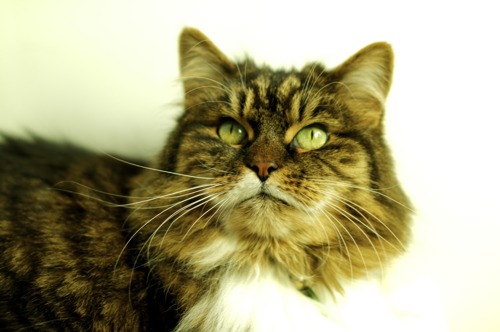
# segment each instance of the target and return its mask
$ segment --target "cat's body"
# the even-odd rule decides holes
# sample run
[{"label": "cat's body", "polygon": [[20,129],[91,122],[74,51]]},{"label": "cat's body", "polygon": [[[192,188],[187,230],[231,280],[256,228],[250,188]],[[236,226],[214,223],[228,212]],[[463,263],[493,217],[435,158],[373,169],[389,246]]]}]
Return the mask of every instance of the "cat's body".
[{"label": "cat's body", "polygon": [[177,331],[334,331],[339,326],[335,319],[335,295],[342,291],[343,281],[359,278],[383,269],[390,260],[402,252],[409,235],[409,204],[393,173],[390,155],[384,142],[382,124],[383,104],[390,86],[392,70],[392,52],[384,42],[368,46],[336,69],[328,70],[316,63],[301,70],[277,71],[257,66],[248,60],[238,64],[232,63],[204,36],[196,30],[186,29],[181,36],[181,70],[186,93],[185,111],[164,150],[149,168],[142,169],[113,159],[72,152],[65,157],[57,152],[29,153],[37,148],[17,142],[0,148],[2,178],[0,182],[0,245],[4,253],[0,259],[0,322],[12,328],[80,328],[140,330],[176,324],[175,312],[181,316]]},{"label": "cat's body", "polygon": [[[125,203],[125,198],[96,193],[83,186],[123,195],[129,195],[129,178],[138,172],[136,168],[109,158],[97,156],[68,145],[56,145],[40,140],[30,142],[7,140],[0,147],[0,238],[1,263],[0,268],[0,325],[3,330],[82,330],[115,330],[128,331],[153,329],[158,331],[168,319],[165,314],[166,298],[159,294],[153,283],[147,280],[147,272],[138,266],[128,250],[121,254],[127,240],[123,224],[129,212],[123,209],[103,204],[94,198],[117,204]],[[66,189],[74,192],[56,189],[58,181],[76,178],[81,185],[64,184]]]}]

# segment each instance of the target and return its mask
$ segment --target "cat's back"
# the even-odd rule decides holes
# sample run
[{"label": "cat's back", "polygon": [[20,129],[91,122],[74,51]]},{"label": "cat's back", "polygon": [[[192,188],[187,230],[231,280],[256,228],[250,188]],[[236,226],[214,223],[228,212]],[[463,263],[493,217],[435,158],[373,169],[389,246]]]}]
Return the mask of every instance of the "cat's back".
[{"label": "cat's back", "polygon": [[[19,225],[24,227],[61,224],[65,224],[76,226],[81,224],[75,221],[82,221],[85,216],[97,216],[103,213],[111,219],[120,213],[121,209],[108,209],[113,205],[118,205],[125,202],[125,198],[129,190],[128,186],[130,179],[136,172],[135,168],[107,156],[98,155],[69,144],[59,144],[40,139],[24,140],[5,138],[0,143],[0,216],[3,227],[8,221],[12,226]],[[75,223],[69,222],[74,219]]]},{"label": "cat's back", "polygon": [[128,184],[137,169],[107,156],[98,156],[67,144],[59,145],[42,140],[24,141],[7,138],[0,145],[0,324],[6,330],[16,330],[22,328],[46,330],[138,330],[149,325],[145,311],[149,310],[142,271],[133,267],[137,262],[129,256],[126,237],[122,225],[130,211],[120,207],[128,194]]}]

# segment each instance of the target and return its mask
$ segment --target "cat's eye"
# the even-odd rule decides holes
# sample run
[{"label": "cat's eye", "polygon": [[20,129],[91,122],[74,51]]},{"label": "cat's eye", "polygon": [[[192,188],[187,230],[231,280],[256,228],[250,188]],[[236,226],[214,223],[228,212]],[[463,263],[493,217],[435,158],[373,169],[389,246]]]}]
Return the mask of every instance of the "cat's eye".
[{"label": "cat's eye", "polygon": [[226,143],[232,145],[239,145],[245,142],[247,137],[247,133],[244,127],[240,124],[234,120],[228,119],[221,124],[218,129],[218,134],[221,139]]},{"label": "cat's eye", "polygon": [[328,139],[328,133],[319,126],[315,125],[311,125],[302,129],[297,133],[292,142],[293,146],[306,150],[313,150],[318,149],[325,145]]}]

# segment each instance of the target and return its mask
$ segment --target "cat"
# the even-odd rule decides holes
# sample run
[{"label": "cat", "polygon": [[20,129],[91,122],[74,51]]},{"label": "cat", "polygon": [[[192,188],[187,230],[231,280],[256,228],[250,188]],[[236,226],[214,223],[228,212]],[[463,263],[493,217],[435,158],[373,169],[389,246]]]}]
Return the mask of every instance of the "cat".
[{"label": "cat", "polygon": [[377,274],[404,252],[411,235],[411,204],[398,182],[383,131],[384,104],[392,81],[393,53],[389,44],[381,42],[368,45],[332,70],[314,62],[300,69],[275,70],[247,59],[233,63],[201,31],[186,27],[179,37],[180,69],[185,94],[184,111],[162,150],[147,167],[138,162],[88,152],[70,144],[55,144],[39,138],[28,141],[5,137],[0,147],[0,323],[6,330],[143,331],[340,331],[335,315],[336,298],[351,281]]}]

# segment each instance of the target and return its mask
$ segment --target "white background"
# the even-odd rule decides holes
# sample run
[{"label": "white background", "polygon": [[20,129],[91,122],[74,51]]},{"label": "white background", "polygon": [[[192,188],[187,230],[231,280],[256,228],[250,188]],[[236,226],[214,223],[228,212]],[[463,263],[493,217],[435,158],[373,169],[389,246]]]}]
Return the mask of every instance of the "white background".
[{"label": "white background", "polygon": [[258,61],[277,66],[302,65],[305,61],[320,60],[332,67],[368,43],[384,39],[393,45],[396,55],[395,75],[386,115],[387,135],[393,148],[400,177],[417,210],[418,245],[425,268],[437,285],[451,330],[459,332],[500,331],[500,213],[497,208],[499,180],[499,92],[500,88],[499,11],[491,1],[322,1],[316,0],[298,1],[140,0],[0,0],[0,131],[21,134],[29,130],[45,137],[68,140],[96,149],[132,156],[150,157],[160,148],[176,114],[182,97],[177,79],[177,36],[183,26],[197,26],[231,57],[241,57],[247,52]]}]

